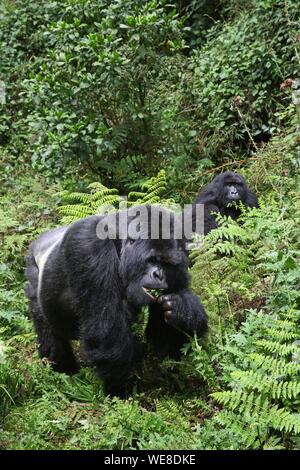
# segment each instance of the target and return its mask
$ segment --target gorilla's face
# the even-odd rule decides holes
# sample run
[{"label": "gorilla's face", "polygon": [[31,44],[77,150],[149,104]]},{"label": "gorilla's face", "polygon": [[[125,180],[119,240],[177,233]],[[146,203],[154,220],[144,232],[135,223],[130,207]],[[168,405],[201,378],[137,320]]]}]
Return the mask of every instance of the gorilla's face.
[{"label": "gorilla's face", "polygon": [[123,243],[120,260],[120,267],[119,271],[126,291],[126,296],[129,303],[136,307],[140,307],[144,305],[148,305],[155,300],[149,289],[156,289],[166,293],[175,291],[183,288],[188,285],[187,260],[183,248],[184,248],[182,240],[147,240],[139,239],[135,240],[129,239]]},{"label": "gorilla's face", "polygon": [[240,202],[238,201],[244,202],[246,197],[247,191],[246,185],[244,179],[239,175],[235,173],[231,172],[225,172],[217,177],[219,186],[219,204],[224,207],[231,203],[236,202]]}]

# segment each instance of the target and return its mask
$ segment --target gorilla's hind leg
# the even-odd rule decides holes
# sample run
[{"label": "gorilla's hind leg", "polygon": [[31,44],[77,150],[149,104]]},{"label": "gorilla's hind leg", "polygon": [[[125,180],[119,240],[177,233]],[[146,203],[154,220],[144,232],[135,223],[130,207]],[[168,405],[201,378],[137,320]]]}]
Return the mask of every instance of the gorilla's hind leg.
[{"label": "gorilla's hind leg", "polygon": [[39,345],[39,354],[41,358],[47,358],[51,363],[53,369],[58,372],[63,372],[69,374],[73,374],[79,372],[79,366],[76,360],[69,340],[54,334],[44,319],[39,318],[34,320],[35,328],[38,337]]},{"label": "gorilla's hind leg", "polygon": [[49,324],[37,305],[33,308],[31,307],[35,329],[38,338],[39,348],[38,347],[40,358],[47,358],[51,363],[53,369],[58,372],[63,372],[69,374],[73,374],[79,371],[79,366],[76,360],[69,340],[58,335],[53,332]]},{"label": "gorilla's hind leg", "polygon": [[38,349],[40,358],[47,358],[51,363],[54,370],[60,372],[71,374],[78,372],[79,368],[70,344],[69,340],[54,333],[39,305],[37,297],[38,275],[38,269],[32,254],[30,253],[27,260],[27,268],[26,272],[29,282],[25,289],[26,294],[29,300],[30,308],[39,345]]}]

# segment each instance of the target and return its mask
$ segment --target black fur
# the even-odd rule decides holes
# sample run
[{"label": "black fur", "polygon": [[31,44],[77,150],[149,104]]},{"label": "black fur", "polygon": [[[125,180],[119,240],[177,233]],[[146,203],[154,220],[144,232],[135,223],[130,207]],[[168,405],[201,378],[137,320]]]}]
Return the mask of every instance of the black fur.
[{"label": "black fur", "polygon": [[[206,234],[218,226],[214,213],[219,213],[225,216],[229,216],[235,220],[240,216],[240,211],[238,207],[232,207],[232,202],[241,202],[247,207],[258,207],[258,200],[256,195],[247,185],[245,180],[240,174],[228,171],[218,175],[206,186],[200,191],[192,206],[193,214],[193,232],[196,232],[196,219],[195,208],[197,204],[204,204],[204,234]],[[233,199],[228,198],[230,188],[236,188],[236,197]],[[227,184],[233,184],[228,188]]]},{"label": "black fur", "polygon": [[[118,238],[102,240],[97,237],[96,228],[99,221],[104,221],[104,216],[93,216],[81,220],[68,227],[64,227],[47,232],[31,244],[27,260],[27,278],[29,282],[26,291],[30,301],[30,306],[38,339],[40,356],[48,358],[52,363],[55,370],[73,374],[79,369],[69,341],[78,338],[82,341],[89,364],[96,367],[98,374],[104,381],[108,393],[115,394],[122,393],[135,364],[141,359],[141,348],[131,330],[131,326],[143,305],[149,305],[150,314],[146,334],[147,338],[153,345],[159,355],[178,357],[181,347],[186,340],[186,334],[195,332],[201,336],[207,329],[207,318],[203,307],[196,296],[188,290],[189,278],[183,241],[175,239],[173,230],[170,240],[121,239],[121,232],[125,230],[120,221],[118,228]],[[39,269],[37,263],[39,254],[46,252],[48,246],[56,239],[58,240],[44,266],[42,281],[39,291],[38,286]],[[141,287],[165,287],[164,294],[156,302]],[[172,229],[177,219],[172,218]],[[106,216],[109,222],[111,216]]]}]

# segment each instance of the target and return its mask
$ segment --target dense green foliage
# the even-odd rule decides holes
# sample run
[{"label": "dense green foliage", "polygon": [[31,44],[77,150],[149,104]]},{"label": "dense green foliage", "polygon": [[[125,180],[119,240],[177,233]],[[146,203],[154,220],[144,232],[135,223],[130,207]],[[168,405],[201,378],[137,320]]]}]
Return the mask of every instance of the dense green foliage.
[{"label": "dense green foliage", "polygon": [[[2,2],[6,8],[0,20],[0,49],[1,53],[0,76],[7,86],[7,103],[0,131],[4,142],[8,140],[16,158],[31,160],[37,167],[53,174],[61,173],[69,163],[79,162],[99,173],[108,185],[130,185],[134,180],[151,175],[160,168],[165,168],[171,176],[171,186],[177,191],[185,185],[192,169],[196,176],[220,160],[233,160],[234,152],[241,152],[246,159],[250,150],[280,128],[281,121],[278,113],[286,103],[288,90],[279,86],[284,80],[295,76],[299,60],[299,46],[298,29],[300,9],[298,0],[272,0],[248,1],[241,9],[238,2],[216,5],[220,19],[207,30],[202,24],[203,47],[195,47],[191,34],[197,30],[186,24],[167,1],[120,0],[115,2],[104,0],[77,0],[27,2],[18,0]],[[188,8],[195,23],[198,7],[202,17],[210,17],[211,2],[189,2],[183,9]]]},{"label": "dense green foliage", "polygon": [[[1,0],[0,5],[0,323],[0,449],[300,449],[300,333],[299,314],[300,156],[299,2],[295,0],[249,0],[179,1],[103,0],[77,0],[49,1]],[[92,369],[86,368],[79,345],[75,348],[83,367],[74,377],[54,373],[47,362],[38,358],[35,335],[24,295],[24,258],[29,242],[45,229],[117,206],[125,193],[130,204],[190,202],[197,190],[221,169],[238,169],[260,196],[260,209],[244,210],[239,223],[220,218],[220,226],[206,237],[204,244],[192,252],[191,284],[208,311],[210,331],[206,339],[187,338],[182,361],[160,360],[150,355],[135,378],[132,395],[124,400],[106,397]]]},{"label": "dense green foliage", "polygon": [[[269,177],[273,185],[278,180],[285,185],[282,193],[270,193],[269,197],[260,201],[261,207],[244,213],[241,218],[244,223],[240,226],[227,220],[208,236],[202,251],[196,253],[193,274],[194,287],[208,303],[211,319],[215,318],[211,333],[213,345],[218,344],[218,351],[214,358],[222,372],[218,391],[211,394],[217,403],[223,405],[223,410],[215,416],[204,430],[210,440],[221,426],[222,430],[214,447],[263,449],[291,447],[296,444],[295,437],[299,435],[300,416],[299,411],[299,292],[300,274],[299,263],[299,181],[295,181],[296,162],[293,153],[289,155],[287,142],[298,153],[297,134],[290,133],[282,145],[286,155],[275,154],[280,150],[280,142],[275,140],[265,157],[277,157],[278,161]],[[285,177],[280,173],[284,163]],[[207,440],[203,447],[212,445]]]}]

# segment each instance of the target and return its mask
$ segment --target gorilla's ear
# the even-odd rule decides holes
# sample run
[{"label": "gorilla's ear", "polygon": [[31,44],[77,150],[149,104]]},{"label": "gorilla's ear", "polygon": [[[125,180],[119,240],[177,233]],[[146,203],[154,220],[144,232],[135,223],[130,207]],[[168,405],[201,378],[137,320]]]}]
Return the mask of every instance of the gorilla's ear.
[{"label": "gorilla's ear", "polygon": [[98,224],[103,221],[103,217],[93,216],[78,221],[69,228],[62,242],[63,262],[68,279],[72,294],[81,305],[87,305],[93,302],[94,297],[100,309],[100,299],[103,308],[109,304],[110,306],[109,310],[119,302],[121,298],[121,284],[118,272],[119,264],[119,258],[114,241],[108,238],[104,239],[99,238],[98,229]]},{"label": "gorilla's ear", "polygon": [[248,188],[247,189],[247,194],[246,201],[245,201],[247,206],[251,208],[254,207],[259,207],[259,204],[258,199],[255,193],[255,192]]}]

